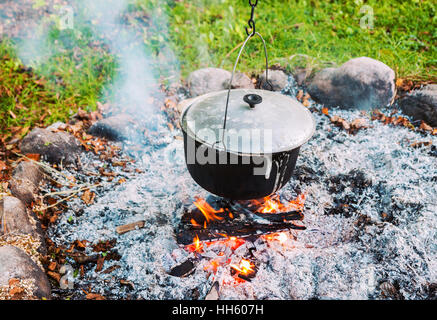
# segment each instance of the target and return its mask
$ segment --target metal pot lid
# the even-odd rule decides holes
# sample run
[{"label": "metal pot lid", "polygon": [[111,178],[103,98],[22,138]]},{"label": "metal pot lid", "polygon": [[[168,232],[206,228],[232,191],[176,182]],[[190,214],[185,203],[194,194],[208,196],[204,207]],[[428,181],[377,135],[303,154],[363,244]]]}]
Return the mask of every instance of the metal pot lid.
[{"label": "metal pot lid", "polygon": [[249,154],[253,153],[260,154],[287,151],[300,146],[310,139],[315,130],[315,123],[310,111],[295,99],[282,94],[265,90],[249,89],[236,89],[230,91],[230,95],[225,133],[223,136],[223,127],[227,95],[227,90],[207,94],[197,97],[183,112],[181,119],[182,128],[192,137],[196,140],[212,147],[221,148],[225,147],[229,152]]}]

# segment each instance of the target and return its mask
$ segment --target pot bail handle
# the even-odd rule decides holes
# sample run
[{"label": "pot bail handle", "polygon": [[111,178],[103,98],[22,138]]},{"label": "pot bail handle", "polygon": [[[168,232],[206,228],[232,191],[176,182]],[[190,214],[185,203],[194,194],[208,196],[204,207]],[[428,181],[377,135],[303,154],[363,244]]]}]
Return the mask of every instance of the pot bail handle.
[{"label": "pot bail handle", "polygon": [[[268,68],[269,64],[268,59],[267,49],[265,41],[259,32],[255,32],[248,35],[241,48],[238,55],[234,65],[231,77],[229,84],[226,102],[225,112],[223,126],[221,143],[222,143],[224,149],[226,152],[226,148],[224,143],[224,139],[226,126],[228,109],[231,89],[234,76],[239,60],[244,49],[247,43],[250,39],[256,35],[261,39],[263,44],[265,57],[265,63],[266,67],[265,71],[266,75],[265,80],[271,91],[273,91],[273,86],[270,82],[268,78]],[[216,141],[215,145],[221,142],[219,141]]]}]

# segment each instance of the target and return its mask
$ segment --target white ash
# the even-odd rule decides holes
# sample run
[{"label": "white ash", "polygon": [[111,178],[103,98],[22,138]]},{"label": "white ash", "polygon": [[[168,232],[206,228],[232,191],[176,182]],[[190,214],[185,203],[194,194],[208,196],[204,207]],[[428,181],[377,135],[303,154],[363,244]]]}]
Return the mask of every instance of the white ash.
[{"label": "white ash", "polygon": [[[186,169],[183,158],[183,141],[167,139],[145,147],[141,159],[136,163],[145,173],[132,175],[126,183],[100,190],[95,204],[85,208],[83,214],[77,217],[71,209],[49,231],[50,237],[58,244],[66,244],[80,238],[93,242],[117,238],[116,248],[122,257],[120,261],[105,262],[104,269],[116,263],[122,267],[109,274],[87,272],[84,279],[76,279],[76,287],[83,285],[91,286],[92,290],[113,298],[178,299],[204,299],[215,280],[220,282],[219,299],[382,299],[379,285],[387,281],[398,284],[400,294],[407,299],[427,299],[427,286],[437,281],[436,219],[437,205],[437,160],[428,147],[413,148],[409,146],[412,142],[425,140],[437,145],[437,137],[421,134],[402,127],[395,127],[369,120],[370,127],[352,135],[332,125],[326,116],[314,113],[318,129],[313,138],[301,148],[294,178],[279,192],[284,198],[293,199],[300,191],[307,192],[303,224],[309,229],[293,233],[297,240],[290,238],[284,243],[257,241],[254,245],[257,249],[254,254],[259,264],[256,276],[251,282],[234,284],[229,265],[220,266],[215,275],[205,269],[219,251],[225,251],[225,257],[245,256],[244,247],[235,253],[218,245],[205,248],[206,252],[192,275],[182,278],[167,275],[170,269],[193,255],[178,247],[174,233],[182,215],[182,205],[192,202],[194,196],[206,197],[207,193],[194,183]],[[118,235],[115,231],[116,226],[145,219],[145,228]],[[336,110],[329,113],[351,120],[363,117],[359,112]],[[158,131],[162,137],[174,137],[165,125],[160,125]],[[120,286],[119,279],[129,280],[135,285],[134,291]],[[350,204],[346,211],[334,209],[342,204]],[[362,180],[363,186],[353,186],[355,177]],[[296,88],[293,83],[286,91],[296,94]],[[74,200],[71,206],[80,205],[80,200]],[[74,215],[73,222],[67,220]]]}]

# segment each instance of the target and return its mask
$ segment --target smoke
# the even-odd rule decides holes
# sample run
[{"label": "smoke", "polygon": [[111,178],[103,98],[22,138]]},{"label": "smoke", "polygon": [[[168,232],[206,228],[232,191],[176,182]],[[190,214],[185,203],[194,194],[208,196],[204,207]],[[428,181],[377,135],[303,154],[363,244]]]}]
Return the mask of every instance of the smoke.
[{"label": "smoke", "polygon": [[[14,35],[18,56],[24,64],[34,67],[44,68],[44,64],[54,63],[48,61],[57,55],[62,54],[74,47],[84,45],[84,38],[91,37],[88,45],[92,42],[103,45],[115,56],[116,70],[115,76],[101,92],[101,102],[110,104],[110,114],[125,113],[132,115],[147,127],[156,127],[159,116],[159,109],[154,106],[153,102],[159,94],[159,83],[166,79],[175,82],[179,82],[179,63],[171,48],[169,38],[168,19],[163,8],[164,0],[157,0],[148,2],[144,1],[117,0],[65,1],[63,5],[56,5],[59,1],[47,0],[43,15],[26,19],[19,19],[20,14],[15,12],[15,28],[19,31]],[[24,6],[29,0],[20,0],[16,10],[23,11],[25,16],[36,10],[35,6]],[[56,34],[60,39],[64,35],[69,41],[67,50],[58,40],[53,41],[52,34]],[[79,59],[76,64],[82,64]]]}]

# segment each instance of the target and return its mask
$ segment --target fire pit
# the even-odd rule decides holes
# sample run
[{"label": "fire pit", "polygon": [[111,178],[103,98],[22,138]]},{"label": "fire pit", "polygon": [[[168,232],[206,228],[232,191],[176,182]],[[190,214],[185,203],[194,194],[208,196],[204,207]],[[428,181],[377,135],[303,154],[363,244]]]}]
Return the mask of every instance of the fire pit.
[{"label": "fire pit", "polygon": [[[411,141],[422,141],[422,134],[403,127],[392,127],[377,120],[370,122],[372,127],[352,134],[334,126],[317,105],[313,104],[317,130],[315,136],[302,150],[296,168],[296,179],[292,180],[269,201],[260,202],[230,201],[210,195],[192,180],[185,167],[182,140],[174,139],[163,144],[162,139],[150,140],[136,164],[143,172],[131,176],[126,183],[114,188],[99,188],[95,203],[85,208],[79,217],[76,207],[82,207],[81,199],[73,199],[69,205],[70,209],[47,232],[55,244],[68,246],[75,241],[85,239],[92,243],[116,238],[115,248],[121,259],[105,261],[101,271],[90,270],[74,279],[75,287],[69,294],[81,298],[81,288],[101,294],[108,298],[180,299],[204,299],[214,287],[220,299],[300,299],[323,298],[358,299],[383,298],[383,288],[388,285],[397,288],[397,295],[408,299],[427,298],[427,287],[435,280],[435,253],[431,248],[437,225],[435,217],[435,157],[424,148],[410,148]],[[252,238],[258,227],[287,224],[303,225],[301,212],[306,230],[277,229]],[[299,220],[272,222],[266,219],[277,215],[259,211],[292,212],[289,216]],[[116,232],[117,226],[144,220],[144,227],[122,234]],[[240,216],[247,217],[252,228],[248,234],[232,234],[232,230],[243,230],[237,226]],[[349,121],[363,116],[354,111],[334,111],[337,116]],[[164,119],[159,125],[159,136],[173,136]],[[98,158],[82,155],[83,165],[100,166]],[[296,95],[298,89],[290,77],[289,94]],[[207,202],[213,210],[208,212],[209,222],[203,212]],[[300,205],[305,194],[305,209]],[[229,232],[222,236],[215,230]],[[286,207],[279,208],[276,199]],[[435,145],[437,137],[429,137]],[[83,253],[92,254],[87,247]],[[78,175],[70,171],[66,175]],[[268,222],[260,225],[261,219]],[[80,267],[73,262],[74,269]]]}]

